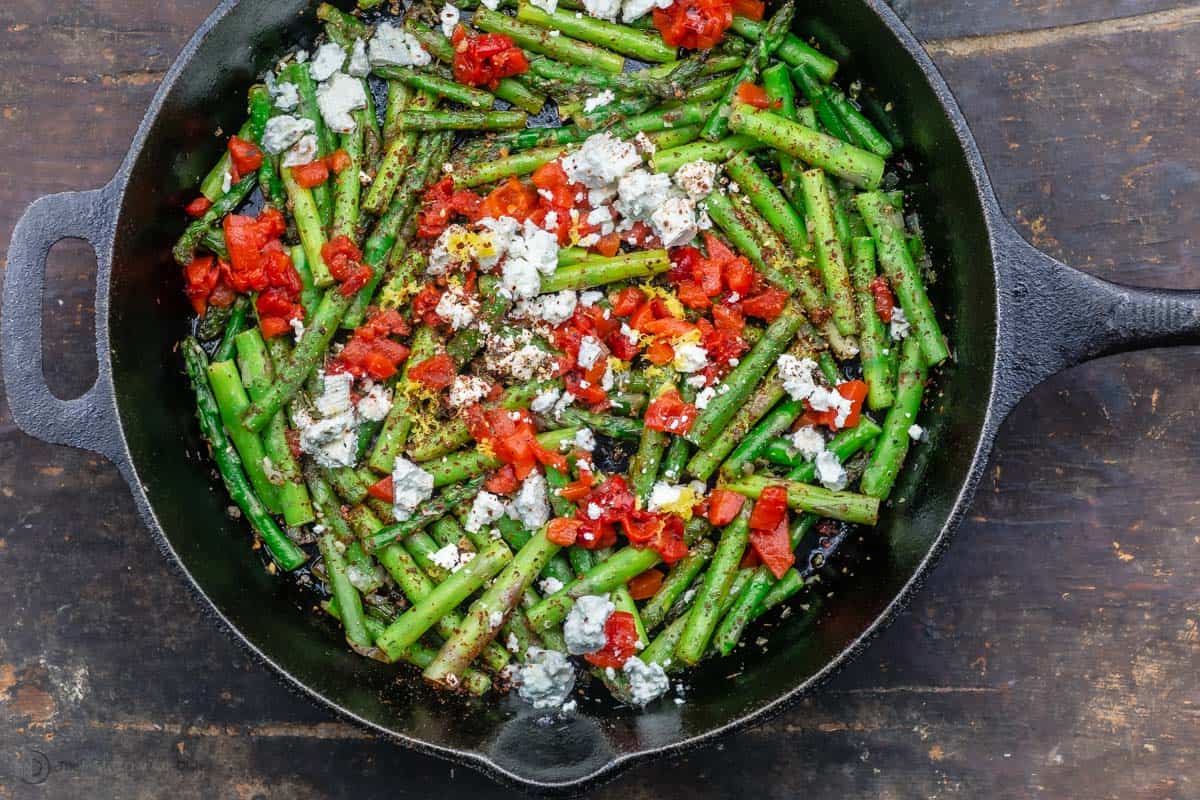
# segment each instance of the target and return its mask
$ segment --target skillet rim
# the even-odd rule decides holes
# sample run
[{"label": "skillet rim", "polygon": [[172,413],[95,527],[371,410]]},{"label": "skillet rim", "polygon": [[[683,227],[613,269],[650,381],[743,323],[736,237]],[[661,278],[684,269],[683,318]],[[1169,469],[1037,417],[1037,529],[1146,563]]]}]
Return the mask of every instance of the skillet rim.
[{"label": "skillet rim", "polygon": [[[993,300],[996,324],[991,375],[984,412],[970,466],[937,535],[905,584],[857,637],[815,673],[778,698],[726,724],[668,745],[614,754],[612,759],[586,775],[560,781],[546,781],[522,776],[497,762],[487,753],[435,744],[368,720],[304,683],[250,640],[215,604],[170,542],[147,495],[124,434],[124,422],[115,394],[111,395],[117,432],[116,464],[130,486],[136,506],[174,569],[184,577],[191,592],[203,602],[205,615],[219,621],[228,634],[258,660],[284,678],[291,689],[339,715],[421,753],[468,765],[511,786],[553,792],[586,789],[610,780],[637,761],[661,758],[695,749],[752,724],[760,724],[780,714],[833,677],[864,650],[907,607],[945,551],[971,503],[1004,414],[1001,384],[1006,357],[1011,358],[1004,334],[1009,318],[1003,306],[1005,271],[999,258],[1004,241],[1017,236],[1001,213],[981,154],[957,101],[936,65],[896,12],[883,0],[858,0],[879,18],[920,70],[951,125],[974,184],[988,238],[995,289]],[[98,296],[103,300],[104,326],[97,339],[102,378],[112,385],[112,363],[108,310],[113,254],[121,225],[130,175],[141,156],[167,98],[205,40],[238,5],[256,0],[222,0],[182,47],[149,104],[117,173],[101,191],[112,202],[114,210],[105,251],[110,255],[108,267],[98,278]]]}]

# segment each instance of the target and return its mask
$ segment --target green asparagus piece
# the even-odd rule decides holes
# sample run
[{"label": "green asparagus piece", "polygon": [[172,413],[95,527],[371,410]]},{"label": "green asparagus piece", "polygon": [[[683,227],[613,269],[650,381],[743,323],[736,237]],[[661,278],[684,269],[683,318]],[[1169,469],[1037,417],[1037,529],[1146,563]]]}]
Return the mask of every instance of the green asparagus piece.
[{"label": "green asparagus piece", "polygon": [[861,488],[867,496],[883,499],[889,495],[909,448],[911,439],[909,429],[916,423],[928,375],[922,348],[916,337],[909,337],[903,343],[895,403],[889,411],[885,420],[881,437],[862,479]]},{"label": "green asparagus piece", "polygon": [[541,293],[559,292],[565,289],[582,290],[620,281],[652,277],[670,269],[671,263],[666,250],[648,250],[614,256],[610,258],[592,260],[560,268],[554,274],[542,279]]},{"label": "green asparagus piece", "polygon": [[875,154],[812,130],[799,123],[784,119],[767,111],[759,111],[740,103],[734,108],[729,121],[731,130],[751,137],[863,188],[873,189],[880,184],[885,167],[885,161]]},{"label": "green asparagus piece", "polygon": [[[565,10],[545,11],[527,2],[521,2],[518,7],[517,20],[549,30],[558,30],[563,34],[601,48],[601,52],[614,51],[643,62],[662,63],[676,60],[676,49],[664,43],[658,32],[641,31],[628,26],[609,22],[587,15]],[[588,63],[577,61],[570,63]]]},{"label": "green asparagus piece", "polygon": [[[794,35],[788,34],[776,50],[776,55],[783,61],[792,66],[806,65],[812,68],[825,83],[831,81],[838,68],[837,61],[819,52]],[[735,15],[731,29],[740,36],[752,41],[758,40],[766,27],[766,23]]]},{"label": "green asparagus piece", "polygon": [[764,487],[781,484],[787,489],[789,506],[794,510],[807,512],[843,521],[871,525],[875,525],[878,519],[879,500],[875,497],[847,492],[837,492],[806,484],[762,476],[746,476],[724,487],[756,500]]},{"label": "green asparagus piece", "polygon": [[524,128],[528,116],[522,111],[404,111],[397,115],[396,120],[397,130],[433,131],[438,130],[503,130]]},{"label": "green asparagus piece", "polygon": [[905,243],[902,221],[899,214],[881,193],[865,193],[856,198],[857,205],[875,240],[879,261],[921,346],[926,366],[936,366],[950,355],[920,273]]},{"label": "green asparagus piece", "polygon": [[745,503],[738,515],[723,531],[713,556],[697,594],[675,651],[675,656],[686,665],[694,665],[702,658],[719,620],[720,607],[728,594],[735,574],[749,542],[749,522],[753,504]]},{"label": "green asparagus piece", "polygon": [[861,333],[860,340],[863,377],[868,386],[868,404],[871,409],[878,410],[890,407],[894,399],[894,385],[891,364],[887,351],[896,349],[889,338],[887,329],[877,314],[875,302],[870,286],[876,276],[875,245],[870,237],[856,237],[852,242],[852,274]]},{"label": "green asparagus piece", "polygon": [[[835,454],[839,460],[843,462],[856,453],[871,446],[881,434],[882,429],[868,418],[863,416],[856,427],[838,433],[827,443],[826,448]],[[787,475],[787,480],[810,483],[816,478],[816,466],[814,461],[806,461],[797,455],[790,461],[793,468]],[[769,460],[779,463],[779,461],[768,457]]]},{"label": "green asparagus piece", "polygon": [[808,222],[812,230],[818,265],[829,298],[834,320],[840,333],[846,336],[858,333],[858,322],[844,247],[836,232],[833,217],[833,203],[825,174],[820,170],[808,170],[801,175],[801,185]]},{"label": "green asparagus piece", "polygon": [[259,498],[243,472],[241,459],[225,432],[217,402],[210,387],[207,374],[207,357],[198,341],[188,336],[181,345],[187,371],[197,400],[197,413],[202,433],[210,444],[214,459],[230,497],[242,511],[263,541],[275,562],[286,571],[296,569],[308,559],[304,551],[294,544],[279,527]]},{"label": "green asparagus piece", "polygon": [[474,12],[473,22],[475,26],[487,32],[506,34],[522,49],[570,63],[593,67],[608,72],[619,74],[624,70],[624,58],[607,50],[565,35],[552,35],[550,30],[526,23],[500,13],[481,7]]},{"label": "green asparagus piece", "polygon": [[778,8],[763,28],[756,45],[726,89],[725,94],[717,104],[701,132],[702,137],[714,142],[719,140],[728,134],[730,113],[734,104],[734,97],[743,82],[754,83],[759,72],[767,66],[772,55],[779,47],[788,33],[795,10],[793,0],[786,0]]},{"label": "green asparagus piece", "polygon": [[684,558],[674,564],[657,592],[642,608],[641,615],[644,624],[650,630],[655,629],[665,621],[669,611],[692,584],[708,562],[715,550],[715,545],[709,539],[704,539],[694,546]]}]

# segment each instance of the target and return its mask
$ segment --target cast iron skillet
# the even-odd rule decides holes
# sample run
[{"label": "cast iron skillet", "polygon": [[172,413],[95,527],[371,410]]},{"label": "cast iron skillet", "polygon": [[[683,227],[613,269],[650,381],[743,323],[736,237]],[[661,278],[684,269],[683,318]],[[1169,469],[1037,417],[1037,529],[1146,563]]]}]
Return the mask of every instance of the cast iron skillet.
[{"label": "cast iron skillet", "polygon": [[[314,30],[313,0],[225,0],[194,35],[164,80],[118,174],[101,190],[52,195],[34,202],[16,228],[9,253],[2,319],[3,370],[14,419],[23,430],[42,439],[100,452],[119,467],[156,542],[190,582],[206,609],[261,658],[297,686],[343,714],[425,752],[449,758],[534,789],[578,789],[647,756],[677,751],[777,713],[839,669],[896,615],[922,581],[968,507],[1000,422],[1027,391],[1054,372],[1086,359],[1133,348],[1200,340],[1200,295],[1119,287],[1072,270],[1028,246],[1002,216],[976,146],[949,88],[909,31],[882,0],[808,0],[803,17],[835,33],[851,59],[846,69],[892,102],[920,183],[910,186],[942,273],[933,297],[937,306],[954,312],[948,328],[957,364],[944,372],[929,436],[897,488],[900,512],[888,511],[870,540],[874,555],[811,626],[797,614],[774,629],[768,652],[746,655],[738,676],[726,662],[689,677],[687,704],[661,703],[645,714],[584,702],[579,715],[545,725],[513,698],[474,704],[440,700],[388,668],[350,653],[316,615],[297,611],[303,599],[287,581],[268,575],[245,544],[245,529],[224,514],[227,501],[211,481],[174,344],[185,334],[188,312],[169,251],[181,223],[180,206],[221,147],[213,126],[237,130],[247,87],[276,55]],[[54,243],[69,236],[86,239],[97,252],[96,337],[99,378],[78,399],[62,400],[49,393],[42,376],[41,314],[46,254]]]}]

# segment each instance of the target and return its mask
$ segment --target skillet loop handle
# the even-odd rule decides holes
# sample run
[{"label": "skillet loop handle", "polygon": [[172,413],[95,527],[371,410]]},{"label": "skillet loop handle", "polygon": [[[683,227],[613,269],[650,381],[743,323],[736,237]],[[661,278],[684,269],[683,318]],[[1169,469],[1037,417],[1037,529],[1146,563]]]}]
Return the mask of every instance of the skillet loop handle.
[{"label": "skillet loop handle", "polygon": [[1058,372],[1088,360],[1129,351],[1165,346],[1200,343],[1200,292],[1129,287],[1100,279],[1067,266],[1029,245],[1015,230],[1010,230],[1001,252],[1009,279],[1004,281],[1000,323],[1001,361],[1006,372],[999,386],[998,407],[1003,417],[1036,385]]},{"label": "skillet loop handle", "polygon": [[[16,425],[28,434],[45,441],[95,451],[120,465],[122,449],[107,355],[99,343],[107,341],[107,279],[114,225],[114,193],[112,184],[97,190],[56,194],[43,197],[31,204],[14,229],[6,266],[2,312],[0,316],[0,345],[7,398]],[[96,254],[98,282],[96,297],[97,380],[82,396],[68,400],[59,399],[49,390],[43,375],[42,315],[46,260],[53,245],[66,238],[79,238],[88,242]]]}]

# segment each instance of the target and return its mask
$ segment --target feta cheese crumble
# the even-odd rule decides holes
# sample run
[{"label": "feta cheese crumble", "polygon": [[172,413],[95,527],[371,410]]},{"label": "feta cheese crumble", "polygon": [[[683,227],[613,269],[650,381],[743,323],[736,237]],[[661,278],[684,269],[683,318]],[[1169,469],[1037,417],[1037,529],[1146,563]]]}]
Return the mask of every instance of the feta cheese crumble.
[{"label": "feta cheese crumble", "polygon": [[592,112],[615,101],[616,97],[615,93],[611,90],[604,90],[598,94],[588,98],[584,102],[584,112]]},{"label": "feta cheese crumble", "polygon": [[464,526],[467,531],[473,533],[479,532],[484,527],[499,519],[505,512],[505,504],[499,497],[485,490],[478,493],[469,512]]},{"label": "feta cheese crumble", "polygon": [[806,426],[794,432],[791,438],[792,445],[807,461],[811,461],[824,451],[826,445],[824,437],[814,426]]},{"label": "feta cheese crumble", "polygon": [[456,375],[452,383],[447,398],[448,405],[453,409],[458,410],[464,408],[480,401],[488,395],[491,389],[491,385],[486,379],[473,375]]},{"label": "feta cheese crumble", "polygon": [[306,134],[285,153],[281,163],[282,167],[290,167],[306,165],[314,161],[318,154],[318,143],[315,134]]},{"label": "feta cheese crumble", "polygon": [[925,431],[920,425],[912,424],[907,431],[910,438],[914,441],[922,441],[925,436]]},{"label": "feta cheese crumble", "polygon": [[[272,117],[267,121],[261,141],[264,149],[272,155],[279,155],[297,143],[304,135],[312,133],[315,129],[315,124],[312,120],[289,115],[280,115]],[[281,86],[291,86],[295,88],[292,84],[281,84]]]},{"label": "feta cheese crumble", "polygon": [[562,394],[559,389],[551,387],[535,396],[530,406],[532,411],[537,414],[545,414],[553,409]]},{"label": "feta cheese crumble", "polygon": [[652,228],[661,241],[664,248],[670,248],[684,245],[691,241],[699,232],[693,203],[684,197],[670,197],[652,213],[650,221]]},{"label": "feta cheese crumble", "polygon": [[596,652],[605,646],[607,639],[605,632],[605,625],[609,616],[615,611],[615,606],[606,596],[584,595],[576,600],[564,623],[563,632],[569,654],[580,655]]},{"label": "feta cheese crumble", "polygon": [[459,9],[451,3],[447,2],[443,6],[439,14],[442,32],[447,38],[452,37],[455,29],[459,23],[461,14]]},{"label": "feta cheese crumble", "polygon": [[468,326],[475,320],[479,305],[478,299],[467,293],[464,287],[451,285],[442,295],[434,310],[437,315],[450,324],[454,330],[459,330]]},{"label": "feta cheese crumble", "polygon": [[901,340],[905,338],[909,335],[911,329],[911,325],[904,313],[903,309],[898,305],[894,307],[891,321],[889,325],[889,334],[891,339],[896,340]]},{"label": "feta cheese crumble", "polygon": [[353,45],[349,63],[346,68],[347,73],[353,77],[360,78],[367,77],[370,71],[370,64],[368,56],[366,43],[360,39],[356,39]]},{"label": "feta cheese crumble", "polygon": [[799,359],[792,355],[786,353],[779,356],[776,365],[784,389],[796,401],[807,400],[817,388],[815,375],[818,368],[817,362],[809,358]]},{"label": "feta cheese crumble", "polygon": [[352,112],[366,107],[367,100],[362,81],[339,72],[317,89],[317,101],[322,117],[331,130],[340,133],[351,133],[356,129],[356,123]]},{"label": "feta cheese crumble", "polygon": [[295,417],[299,428],[301,451],[310,455],[322,466],[331,468],[353,466],[357,450],[357,420],[350,396],[351,375],[343,373],[322,376],[322,394],[315,399],[314,404],[320,418],[314,419],[306,409],[300,409]]},{"label": "feta cheese crumble", "polygon": [[393,483],[393,515],[397,521],[407,521],[420,505],[431,497],[434,489],[434,479],[432,475],[402,456],[396,456],[392,473]]},{"label": "feta cheese crumble", "polygon": [[602,344],[594,337],[589,335],[583,337],[579,347],[577,359],[577,364],[585,370],[591,369],[603,352]]},{"label": "feta cheese crumble", "polygon": [[615,182],[642,163],[641,159],[633,144],[618,140],[609,133],[598,133],[585,140],[581,147],[562,159],[562,165],[572,183],[580,183],[589,188],[599,188]]},{"label": "feta cheese crumble", "polygon": [[644,706],[666,693],[670,687],[670,682],[662,666],[656,663],[648,664],[644,662],[637,656],[631,656],[623,665],[622,670],[629,683],[629,699],[634,705]]},{"label": "feta cheese crumble", "polygon": [[708,351],[700,345],[695,343],[685,343],[675,347],[675,357],[672,365],[677,371],[687,374],[698,372],[704,369],[708,364]]},{"label": "feta cheese crumble", "polygon": [[514,683],[521,698],[539,709],[550,709],[560,707],[568,698],[575,684],[575,671],[568,658],[560,652],[531,646],[527,651],[525,663],[515,670]]},{"label": "feta cheese crumble", "polygon": [[651,173],[644,169],[636,169],[619,179],[617,186],[617,200],[614,204],[618,212],[628,219],[644,220],[650,217],[652,213],[666,202],[671,193],[671,179],[667,175],[660,173]]},{"label": "feta cheese crumble", "polygon": [[551,595],[556,593],[562,589],[564,585],[561,581],[553,577],[546,577],[540,581],[538,585],[543,595]]},{"label": "feta cheese crumble", "polygon": [[327,80],[341,69],[347,57],[341,45],[334,42],[329,42],[322,45],[315,51],[309,68],[311,77],[319,83]]},{"label": "feta cheese crumble", "polygon": [[587,428],[581,428],[575,435],[573,441],[575,447],[588,452],[592,452],[596,445],[596,440],[593,432]]},{"label": "feta cheese crumble", "polygon": [[825,488],[835,491],[845,489],[848,483],[848,474],[834,453],[828,450],[824,450],[816,456],[816,470],[817,478]]},{"label": "feta cheese crumble", "polygon": [[606,20],[610,22],[615,22],[619,13],[621,12],[621,0],[583,0],[584,7],[588,14],[596,18]]},{"label": "feta cheese crumble", "polygon": [[540,527],[548,522],[550,515],[550,506],[547,493],[547,483],[541,472],[533,471],[526,477],[508,509],[508,516],[519,521],[528,529],[532,530]]},{"label": "feta cheese crumble", "polygon": [[674,182],[691,200],[698,201],[709,195],[713,190],[719,166],[711,162],[702,159],[679,166],[674,175]]},{"label": "feta cheese crumble", "polygon": [[384,22],[378,26],[368,48],[368,55],[370,66],[424,66],[431,63],[431,57],[416,38],[399,27],[389,22]]},{"label": "feta cheese crumble", "polygon": [[365,395],[358,402],[357,409],[360,416],[367,420],[377,422],[385,419],[393,404],[392,392],[385,384],[371,384]]}]

